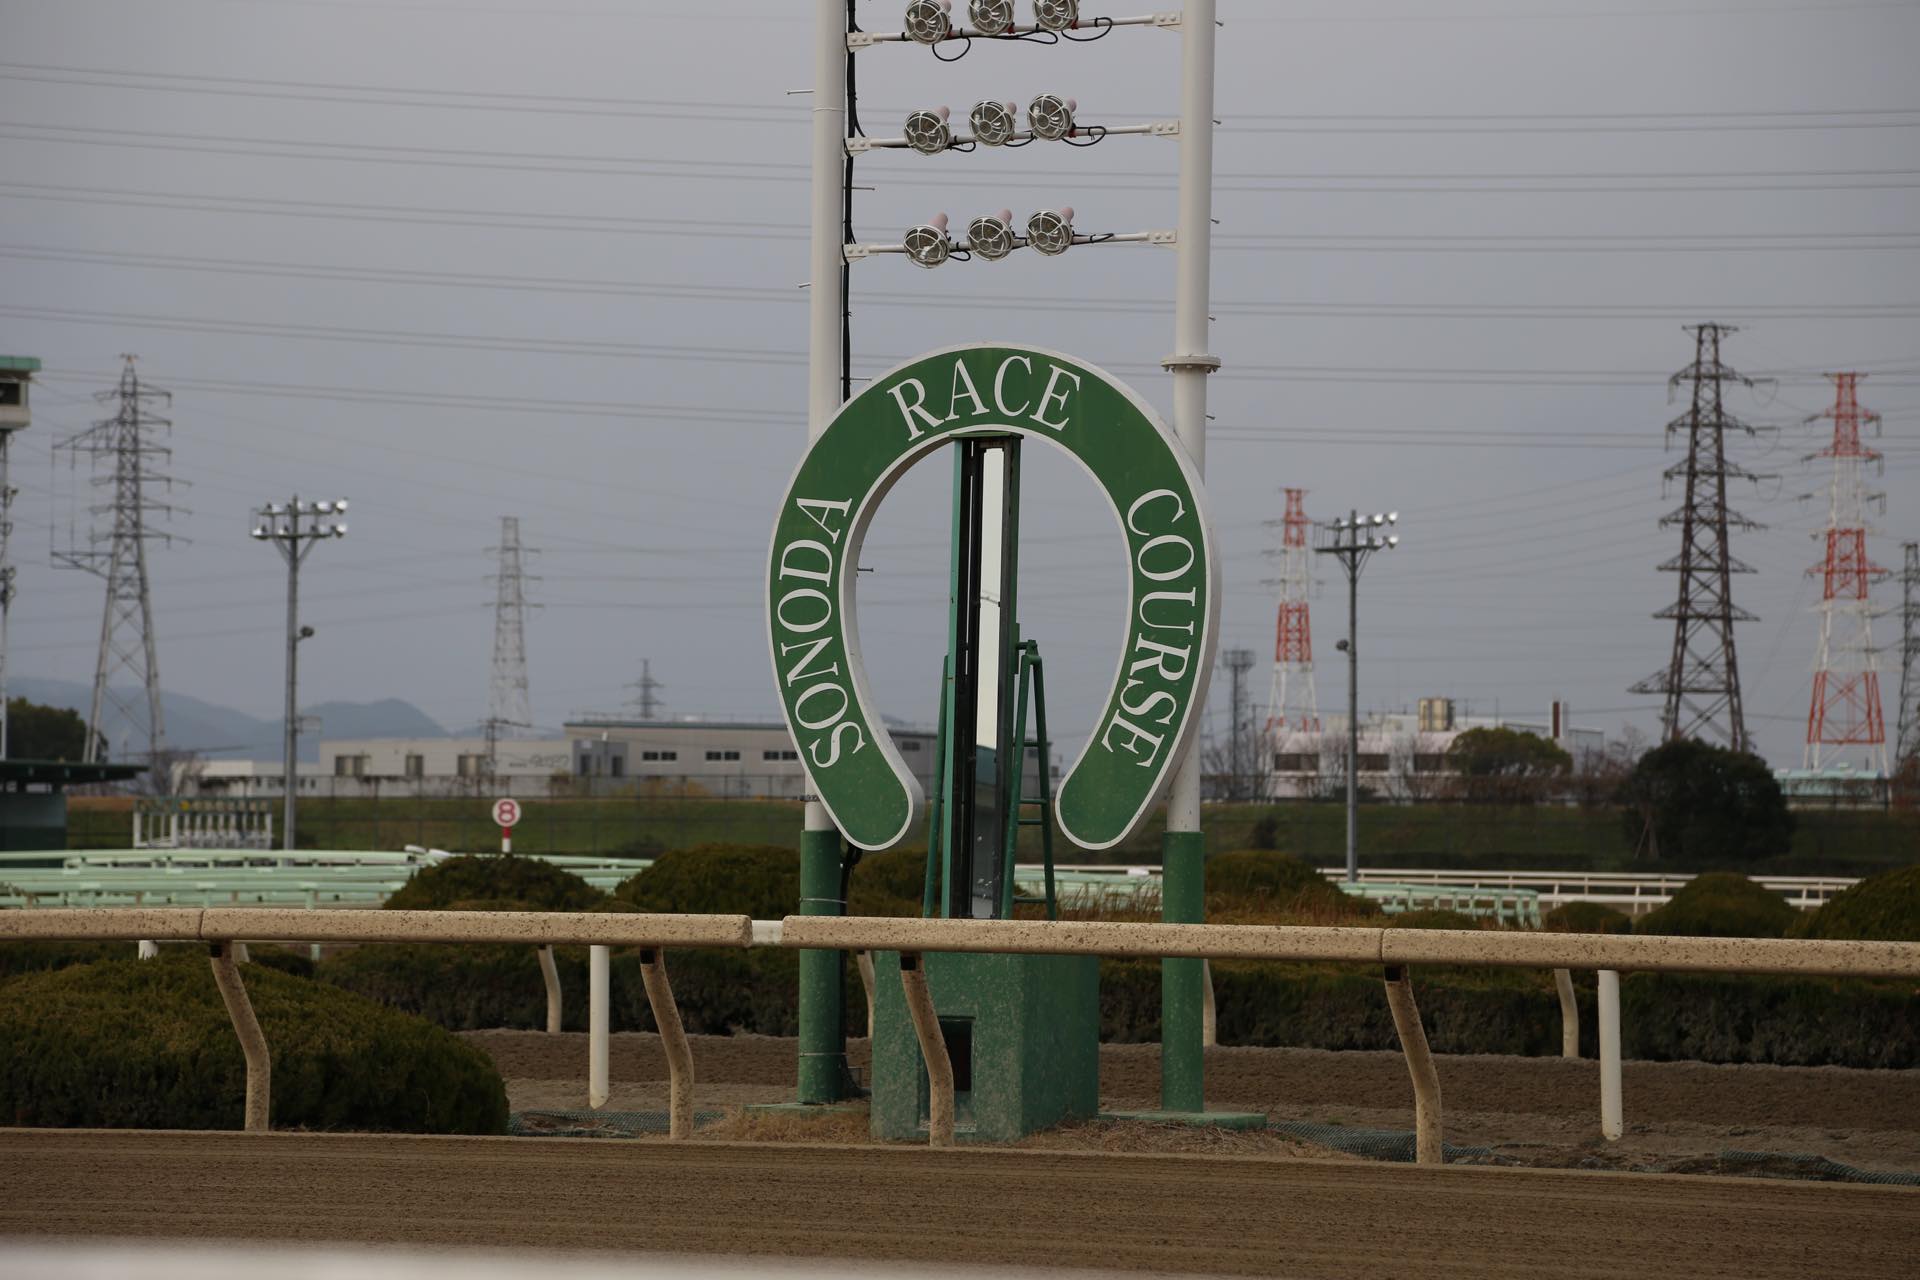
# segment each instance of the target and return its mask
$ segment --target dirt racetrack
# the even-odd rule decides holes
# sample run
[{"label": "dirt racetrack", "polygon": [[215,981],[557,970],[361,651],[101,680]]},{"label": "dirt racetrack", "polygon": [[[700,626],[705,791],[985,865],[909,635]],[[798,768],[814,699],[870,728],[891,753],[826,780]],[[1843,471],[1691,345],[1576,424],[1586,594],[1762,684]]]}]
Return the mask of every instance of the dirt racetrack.
[{"label": "dirt racetrack", "polygon": [[1910,1189],[1741,1179],[1212,1157],[1101,1155],[1031,1151],[337,1135],[0,1130],[0,1251],[7,1237],[149,1238],[683,1252],[1266,1275],[1294,1278],[1369,1276],[1612,1277],[1634,1273],[1696,1277],[1910,1277],[1920,1249],[1920,1194]]},{"label": "dirt racetrack", "polygon": [[[1626,1137],[1610,1144],[1598,1139],[1598,1068],[1595,1062],[1485,1055],[1438,1057],[1447,1138],[1452,1143],[1488,1147],[1494,1161],[1556,1167],[1714,1170],[1726,1150],[1821,1156],[1865,1170],[1920,1173],[1920,1072],[1643,1062],[1623,1064]],[[1412,1096],[1404,1059],[1399,1053],[1224,1047],[1206,1051],[1207,1097],[1212,1107],[1261,1111],[1277,1119],[1407,1130],[1412,1127]],[[586,1036],[498,1030],[466,1034],[496,1061],[516,1109],[571,1109],[585,1106]],[[709,1108],[783,1100],[792,1096],[796,1047],[794,1040],[755,1036],[693,1037],[697,1105]],[[657,1037],[647,1034],[616,1034],[610,1055],[613,1110],[664,1108],[666,1069]],[[1159,1050],[1156,1044],[1108,1045],[1101,1048],[1101,1101],[1108,1110],[1141,1110],[1158,1106]],[[850,1060],[864,1067],[869,1047],[864,1039],[849,1042]]]}]

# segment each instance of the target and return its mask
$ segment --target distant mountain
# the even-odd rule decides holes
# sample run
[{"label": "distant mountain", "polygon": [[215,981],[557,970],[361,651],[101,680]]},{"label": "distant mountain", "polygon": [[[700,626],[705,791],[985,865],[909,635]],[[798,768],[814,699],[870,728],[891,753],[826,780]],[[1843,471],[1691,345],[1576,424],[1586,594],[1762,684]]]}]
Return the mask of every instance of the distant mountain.
[{"label": "distant mountain", "polygon": [[[282,750],[282,719],[261,719],[225,706],[162,690],[162,711],[169,746],[195,751],[213,759],[278,759]],[[326,702],[302,709],[303,718],[318,718],[319,730],[303,733],[300,743],[301,760],[318,760],[318,739],[393,737],[431,738],[448,736],[444,728],[412,704],[400,699],[383,699],[372,703]],[[85,716],[91,708],[91,685],[61,680],[9,677],[8,694],[46,705],[70,708]],[[137,751],[145,745],[132,742],[130,726],[111,715],[103,727],[115,755],[124,747]]]}]

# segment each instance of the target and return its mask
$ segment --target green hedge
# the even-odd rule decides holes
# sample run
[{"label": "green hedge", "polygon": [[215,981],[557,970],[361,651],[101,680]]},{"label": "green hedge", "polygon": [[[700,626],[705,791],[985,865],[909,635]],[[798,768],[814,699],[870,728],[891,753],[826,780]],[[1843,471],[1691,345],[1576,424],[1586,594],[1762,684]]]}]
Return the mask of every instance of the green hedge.
[{"label": "green hedge", "polygon": [[1902,1070],[1920,1067],[1920,995],[1911,984],[1807,978],[1645,973],[1629,975],[1621,983],[1623,1053],[1633,1058],[1806,1066],[1832,1065]]},{"label": "green hedge", "polygon": [[[29,940],[0,943],[0,982],[24,974],[49,971],[106,960],[136,958],[136,943],[128,941],[102,942],[70,940]],[[257,944],[249,948],[251,960],[256,964],[304,977],[312,977],[314,966],[306,954],[275,946]],[[203,945],[162,943],[162,955],[182,953],[205,957]]]},{"label": "green hedge", "polygon": [[[178,954],[155,960],[103,960],[15,978],[0,987],[0,1122],[11,1125],[207,1129],[242,1126],[245,1073],[243,1057],[204,955]],[[242,969],[249,994],[272,1053],[272,1116],[275,1127],[441,1133],[502,1133],[508,1116],[504,1086],[487,1056],[437,1027],[333,987],[255,964]]]},{"label": "green hedge", "polygon": [[1599,903],[1584,901],[1573,901],[1562,904],[1545,914],[1542,926],[1550,932],[1600,934],[1627,934],[1633,931],[1633,919],[1624,913]]},{"label": "green hedge", "polygon": [[523,909],[565,911],[587,910],[606,896],[582,878],[539,859],[512,855],[481,854],[457,856],[416,871],[406,884],[385,902],[389,909],[449,909],[455,905],[487,900],[509,900],[529,904]]},{"label": "green hedge", "polygon": [[[1738,976],[1630,974],[1622,980],[1623,1052],[1627,1058],[1902,1069],[1920,1068],[1920,995],[1908,984]],[[1274,962],[1218,962],[1212,967],[1221,1044],[1346,1049],[1398,1049],[1379,975],[1351,968]],[[1553,1056],[1560,1052],[1560,1016],[1550,974],[1543,971],[1415,968],[1412,980],[1430,1042],[1436,1052]],[[1150,1042],[1159,1039],[1160,985],[1157,961],[1103,961],[1101,991],[1102,1039],[1113,1042]],[[1590,975],[1576,975],[1583,1054],[1597,1054],[1596,1007]]]},{"label": "green hedge", "polygon": [[[546,996],[535,947],[500,945],[376,944],[357,947],[326,958],[318,968],[317,979],[454,1030],[505,1028],[545,1029]],[[691,1034],[797,1034],[797,952],[759,947],[748,951],[697,949],[673,950],[666,955],[668,972],[685,1027]],[[614,1031],[654,1031],[636,952],[616,950],[610,958],[609,1015]],[[554,954],[562,991],[563,1030],[587,1030],[588,965],[585,947],[557,947]],[[864,1001],[857,976],[848,965],[849,1027],[864,1029]]]},{"label": "green hedge", "polygon": [[799,889],[799,856],[793,849],[779,846],[711,844],[673,850],[661,855],[651,866],[624,881],[614,890],[615,897],[648,912],[746,914],[756,919],[779,919],[798,910]]},{"label": "green hedge", "polygon": [[1790,932],[1797,937],[1852,940],[1920,941],[1920,864],[1860,881],[1795,922]]},{"label": "green hedge", "polygon": [[1698,875],[1681,887],[1666,904],[1639,918],[1634,925],[1635,933],[1711,937],[1780,938],[1795,921],[1796,913],[1783,897],[1736,873],[1716,872]]}]

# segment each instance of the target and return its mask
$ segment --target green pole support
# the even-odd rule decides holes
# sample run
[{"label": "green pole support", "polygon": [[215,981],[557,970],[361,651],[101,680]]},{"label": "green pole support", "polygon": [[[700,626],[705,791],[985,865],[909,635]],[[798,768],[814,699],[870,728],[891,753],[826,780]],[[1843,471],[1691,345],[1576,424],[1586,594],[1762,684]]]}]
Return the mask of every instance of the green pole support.
[{"label": "green pole support", "polygon": [[[1162,960],[1161,1073],[1162,1110],[1169,1112],[1204,1112],[1203,1011],[1204,1004],[1203,961],[1191,958]],[[1202,923],[1204,918],[1204,836],[1199,832],[1166,832],[1163,843],[1162,918],[1165,923]]]},{"label": "green pole support", "polygon": [[[842,980],[843,954],[836,950],[801,950],[799,957],[799,1056],[797,1101],[802,1104],[828,1104],[848,1097],[845,1046],[844,991]],[[800,915],[844,915],[841,837],[832,827],[824,830],[805,830],[802,835],[800,877]]]}]

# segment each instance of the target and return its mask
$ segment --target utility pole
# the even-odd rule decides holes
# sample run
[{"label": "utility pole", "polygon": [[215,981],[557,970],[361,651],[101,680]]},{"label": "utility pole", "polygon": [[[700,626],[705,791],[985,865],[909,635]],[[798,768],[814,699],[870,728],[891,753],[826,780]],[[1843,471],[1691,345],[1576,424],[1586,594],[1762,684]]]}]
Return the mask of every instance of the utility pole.
[{"label": "utility pole", "polygon": [[[1303,508],[1304,488],[1285,488],[1285,516],[1277,523],[1282,530],[1278,576],[1266,584],[1279,587],[1274,660],[1265,725],[1261,774],[1271,778],[1275,772],[1275,757],[1306,735],[1319,735],[1320,725],[1313,668],[1309,595],[1312,583],[1308,537],[1310,522]],[[1266,798],[1275,798],[1276,787],[1268,786]]]},{"label": "utility pole", "polygon": [[532,552],[521,545],[518,517],[502,516],[499,546],[489,549],[497,554],[495,617],[488,716],[485,724],[487,772],[490,778],[498,775],[497,744],[504,731],[531,729],[533,724],[526,654],[524,621],[529,605],[525,597],[524,557]]},{"label": "utility pole", "polygon": [[298,622],[298,581],[300,565],[319,540],[345,537],[348,526],[332,517],[346,513],[347,500],[304,502],[295,495],[287,504],[267,503],[254,511],[253,539],[270,542],[285,560],[288,570],[284,725],[283,826],[284,849],[294,851],[297,789],[297,744],[299,729],[297,706],[297,649],[300,642],[315,635],[314,629]]},{"label": "utility pole", "polygon": [[635,707],[641,721],[653,721],[658,717],[662,705],[657,692],[665,686],[651,676],[649,659],[643,659],[641,678],[627,686],[637,691],[628,704]]},{"label": "utility pole", "polygon": [[1400,536],[1382,531],[1397,524],[1397,512],[1363,516],[1355,509],[1348,516],[1321,527],[1317,554],[1331,555],[1340,565],[1349,583],[1349,624],[1347,638],[1335,646],[1346,653],[1348,661],[1348,691],[1346,777],[1346,879],[1350,884],[1358,881],[1357,828],[1358,717],[1357,586],[1365,564],[1375,552],[1398,547]]},{"label": "utility pole", "polygon": [[1833,407],[1807,420],[1833,422],[1832,442],[1807,460],[1831,459],[1828,525],[1814,537],[1824,543],[1824,561],[1807,571],[1823,579],[1819,639],[1806,737],[1804,767],[1816,770],[1847,748],[1864,748],[1865,762],[1884,774],[1887,770],[1886,733],[1878,676],[1878,658],[1871,636],[1871,584],[1889,574],[1868,558],[1866,508],[1885,496],[1867,489],[1862,472],[1881,463],[1881,454],[1862,443],[1862,426],[1877,427],[1880,415],[1861,409],[1857,395],[1858,373],[1830,373],[1837,394]]},{"label": "utility pole", "polygon": [[1920,754],[1920,543],[1903,543],[1902,594],[1901,616],[1902,636],[1900,650],[1902,671],[1899,689],[1895,760],[1901,765]]},{"label": "utility pole", "polygon": [[[90,457],[90,485],[106,490],[111,497],[90,507],[90,515],[109,517],[109,528],[90,530],[84,542],[53,553],[55,563],[92,572],[106,579],[106,593],[91,700],[84,760],[95,763],[106,728],[103,713],[116,712],[122,725],[146,736],[148,760],[158,766],[163,752],[165,735],[146,549],[148,541],[172,542],[172,535],[149,528],[149,516],[169,516],[175,508],[154,498],[158,488],[172,489],[173,478],[154,469],[171,459],[171,448],[156,442],[155,432],[170,432],[171,422],[149,410],[150,403],[170,404],[170,393],[140,383],[133,355],[126,355],[116,388],[95,393],[95,400],[115,405],[114,415],[56,444],[55,450],[67,452],[71,466],[82,453]],[[143,685],[144,703],[112,689],[111,679],[124,670]]]},{"label": "utility pole", "polygon": [[10,485],[10,446],[13,435],[30,424],[29,386],[41,363],[36,358],[0,356],[0,760],[8,759],[8,721],[6,675],[8,616],[15,591],[16,571],[9,556],[9,543],[12,530],[11,505],[17,491]]},{"label": "utility pole", "polygon": [[1667,425],[1668,438],[1684,430],[1687,437],[1687,457],[1664,472],[1666,480],[1684,480],[1683,504],[1660,520],[1663,527],[1678,525],[1681,531],[1681,553],[1659,567],[1679,575],[1677,603],[1652,615],[1675,621],[1674,640],[1668,667],[1631,686],[1632,693],[1665,694],[1662,741],[1717,737],[1735,751],[1750,751],[1753,743],[1745,728],[1733,625],[1757,617],[1733,605],[1731,575],[1754,571],[1729,553],[1729,529],[1757,529],[1761,526],[1727,507],[1727,481],[1730,477],[1756,481],[1763,478],[1726,459],[1725,436],[1730,429],[1752,435],[1754,429],[1725,411],[1723,389],[1728,381],[1751,387],[1753,381],[1720,362],[1721,337],[1737,331],[1732,325],[1706,324],[1687,327],[1697,341],[1694,362],[1670,378],[1669,389],[1691,383],[1690,409]]}]

